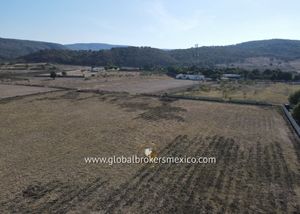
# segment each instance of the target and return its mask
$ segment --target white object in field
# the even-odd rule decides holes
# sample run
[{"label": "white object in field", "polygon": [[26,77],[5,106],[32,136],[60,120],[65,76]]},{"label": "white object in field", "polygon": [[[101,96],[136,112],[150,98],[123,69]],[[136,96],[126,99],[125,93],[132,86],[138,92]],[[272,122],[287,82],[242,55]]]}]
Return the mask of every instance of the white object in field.
[{"label": "white object in field", "polygon": [[177,76],[176,74],[176,79],[192,80],[205,80],[205,76],[204,75],[196,74],[178,74]]},{"label": "white object in field", "polygon": [[146,148],[145,151],[144,151],[146,156],[149,157],[150,156],[152,152],[152,148]]}]

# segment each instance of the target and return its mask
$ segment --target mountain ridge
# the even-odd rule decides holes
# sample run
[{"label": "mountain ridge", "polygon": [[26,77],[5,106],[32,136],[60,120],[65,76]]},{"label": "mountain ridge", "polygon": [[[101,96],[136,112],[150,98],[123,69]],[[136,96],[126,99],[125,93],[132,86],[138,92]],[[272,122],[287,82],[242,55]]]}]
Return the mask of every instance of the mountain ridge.
[{"label": "mountain ridge", "polygon": [[91,51],[105,50],[113,48],[124,47],[128,47],[128,45],[119,45],[104,43],[74,43],[72,44],[65,44],[64,46],[68,48],[68,49],[75,50],[93,50]]},{"label": "mountain ridge", "polygon": [[17,39],[4,38],[0,37],[0,58],[5,59],[10,59],[26,55],[40,50],[49,49],[64,49],[66,48],[62,45],[57,43],[47,42],[29,40]]},{"label": "mountain ridge", "polygon": [[[17,60],[29,62],[47,62],[83,65],[111,65],[140,67],[167,66],[185,66],[196,65],[204,67],[208,67],[220,65],[229,66],[233,65],[242,66],[245,61],[251,68],[251,63],[259,67],[259,62],[264,61],[264,67],[271,67],[277,68],[292,61],[300,60],[300,40],[274,39],[269,40],[258,40],[223,46],[204,46],[195,48],[166,50],[148,47],[138,47],[117,45],[108,49],[96,50],[73,50],[62,45],[54,43],[49,43],[37,42],[34,47],[24,45],[15,49]],[[87,49],[87,46],[102,45],[107,43],[79,43]],[[2,48],[4,43],[0,40],[0,59],[5,58],[1,53],[9,53]],[[11,39],[9,43],[16,42],[12,47],[16,47],[19,41]],[[247,59],[254,59],[257,58],[260,60],[252,60],[254,64]],[[25,51],[17,52],[25,46]],[[13,57],[5,57],[8,59],[13,59]],[[26,40],[24,42],[35,42]]]}]

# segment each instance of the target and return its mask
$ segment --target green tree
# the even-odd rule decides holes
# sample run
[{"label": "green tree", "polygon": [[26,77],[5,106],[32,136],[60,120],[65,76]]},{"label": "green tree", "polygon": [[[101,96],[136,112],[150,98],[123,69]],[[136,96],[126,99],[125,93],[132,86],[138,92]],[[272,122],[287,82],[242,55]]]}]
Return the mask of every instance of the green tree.
[{"label": "green tree", "polygon": [[298,74],[297,73],[294,77],[295,82],[296,81],[299,81],[300,79],[300,75]]},{"label": "green tree", "polygon": [[288,72],[284,72],[280,71],[279,73],[278,71],[278,78],[279,80],[283,80],[287,81],[292,80],[292,73]]},{"label": "green tree", "polygon": [[296,105],[300,100],[300,90],[299,90],[295,92],[289,96],[289,103],[292,105]]},{"label": "green tree", "polygon": [[50,73],[50,77],[54,79],[57,77],[55,76],[57,76],[55,71],[51,71]]},{"label": "green tree", "polygon": [[300,121],[300,103],[298,103],[293,109],[292,115],[294,119],[298,122]]}]

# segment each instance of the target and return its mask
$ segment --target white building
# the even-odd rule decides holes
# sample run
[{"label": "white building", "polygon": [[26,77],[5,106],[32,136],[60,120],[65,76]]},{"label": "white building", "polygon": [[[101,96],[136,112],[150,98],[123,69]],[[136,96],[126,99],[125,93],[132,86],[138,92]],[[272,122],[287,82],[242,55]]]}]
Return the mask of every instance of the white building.
[{"label": "white building", "polygon": [[237,74],[223,74],[221,78],[221,80],[237,80],[241,78],[241,75]]},{"label": "white building", "polygon": [[103,67],[91,67],[91,72],[98,72],[105,71],[105,68]]},{"label": "white building", "polygon": [[178,74],[177,76],[176,74],[176,79],[192,80],[203,81],[205,80],[205,76],[203,75],[198,75],[200,74],[195,75],[189,74]]}]

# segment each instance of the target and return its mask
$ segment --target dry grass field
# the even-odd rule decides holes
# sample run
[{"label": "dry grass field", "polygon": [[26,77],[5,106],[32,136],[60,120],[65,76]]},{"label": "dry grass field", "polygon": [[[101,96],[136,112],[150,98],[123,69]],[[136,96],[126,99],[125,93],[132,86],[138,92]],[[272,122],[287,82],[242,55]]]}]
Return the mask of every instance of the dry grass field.
[{"label": "dry grass field", "polygon": [[221,84],[206,84],[199,87],[191,91],[178,92],[177,94],[182,95],[182,94],[192,96],[201,96],[222,98],[231,99],[248,100],[261,101],[275,104],[279,104],[288,103],[288,99],[289,95],[298,90],[300,90],[300,85],[284,83],[261,83],[253,84],[255,83],[247,84],[240,84],[231,82],[233,83]]},{"label": "dry grass field", "polygon": [[[25,97],[21,99],[0,101],[0,190],[0,213],[83,213],[95,211],[102,213],[216,213],[285,213],[300,212],[300,143],[282,116],[279,110],[275,108],[180,100],[167,100],[120,93],[100,94],[66,91]],[[143,155],[143,148],[153,143],[157,145],[159,156],[216,156],[217,164],[116,164],[111,166],[103,164],[86,164],[83,157],[100,156],[98,157]]]},{"label": "dry grass field", "polygon": [[[61,87],[72,89],[89,90],[97,90],[115,92],[125,92],[133,94],[148,93],[158,93],[181,90],[195,85],[198,82],[192,81],[182,81],[171,78],[165,75],[153,74],[145,72],[133,71],[120,71],[112,70],[95,72],[91,72],[91,67],[83,66],[77,66],[41,63],[32,63],[30,64],[26,64],[0,65],[0,83],[26,85],[30,86]],[[49,77],[51,71],[55,71],[60,76],[61,76],[64,71],[68,77],[61,77],[53,79]]]},{"label": "dry grass field", "polygon": [[20,85],[16,85],[0,84],[0,99],[5,98],[13,97],[17,96],[21,96],[33,94],[42,93],[51,91],[55,91],[56,89],[51,88],[37,87],[29,87]]},{"label": "dry grass field", "polygon": [[56,78],[54,81],[50,78],[35,78],[33,77],[28,80],[13,81],[18,84],[37,85],[55,87],[64,87],[74,89],[89,89],[106,91],[117,92],[126,92],[134,94],[139,93],[155,93],[167,91],[182,88],[190,87],[198,83],[194,81],[186,81],[178,80],[164,76],[155,75],[151,76],[146,76],[134,75],[124,76],[123,72],[118,72],[120,74],[116,74],[117,72],[114,72],[114,76],[111,74],[106,77],[92,78],[86,80],[82,78]]}]

